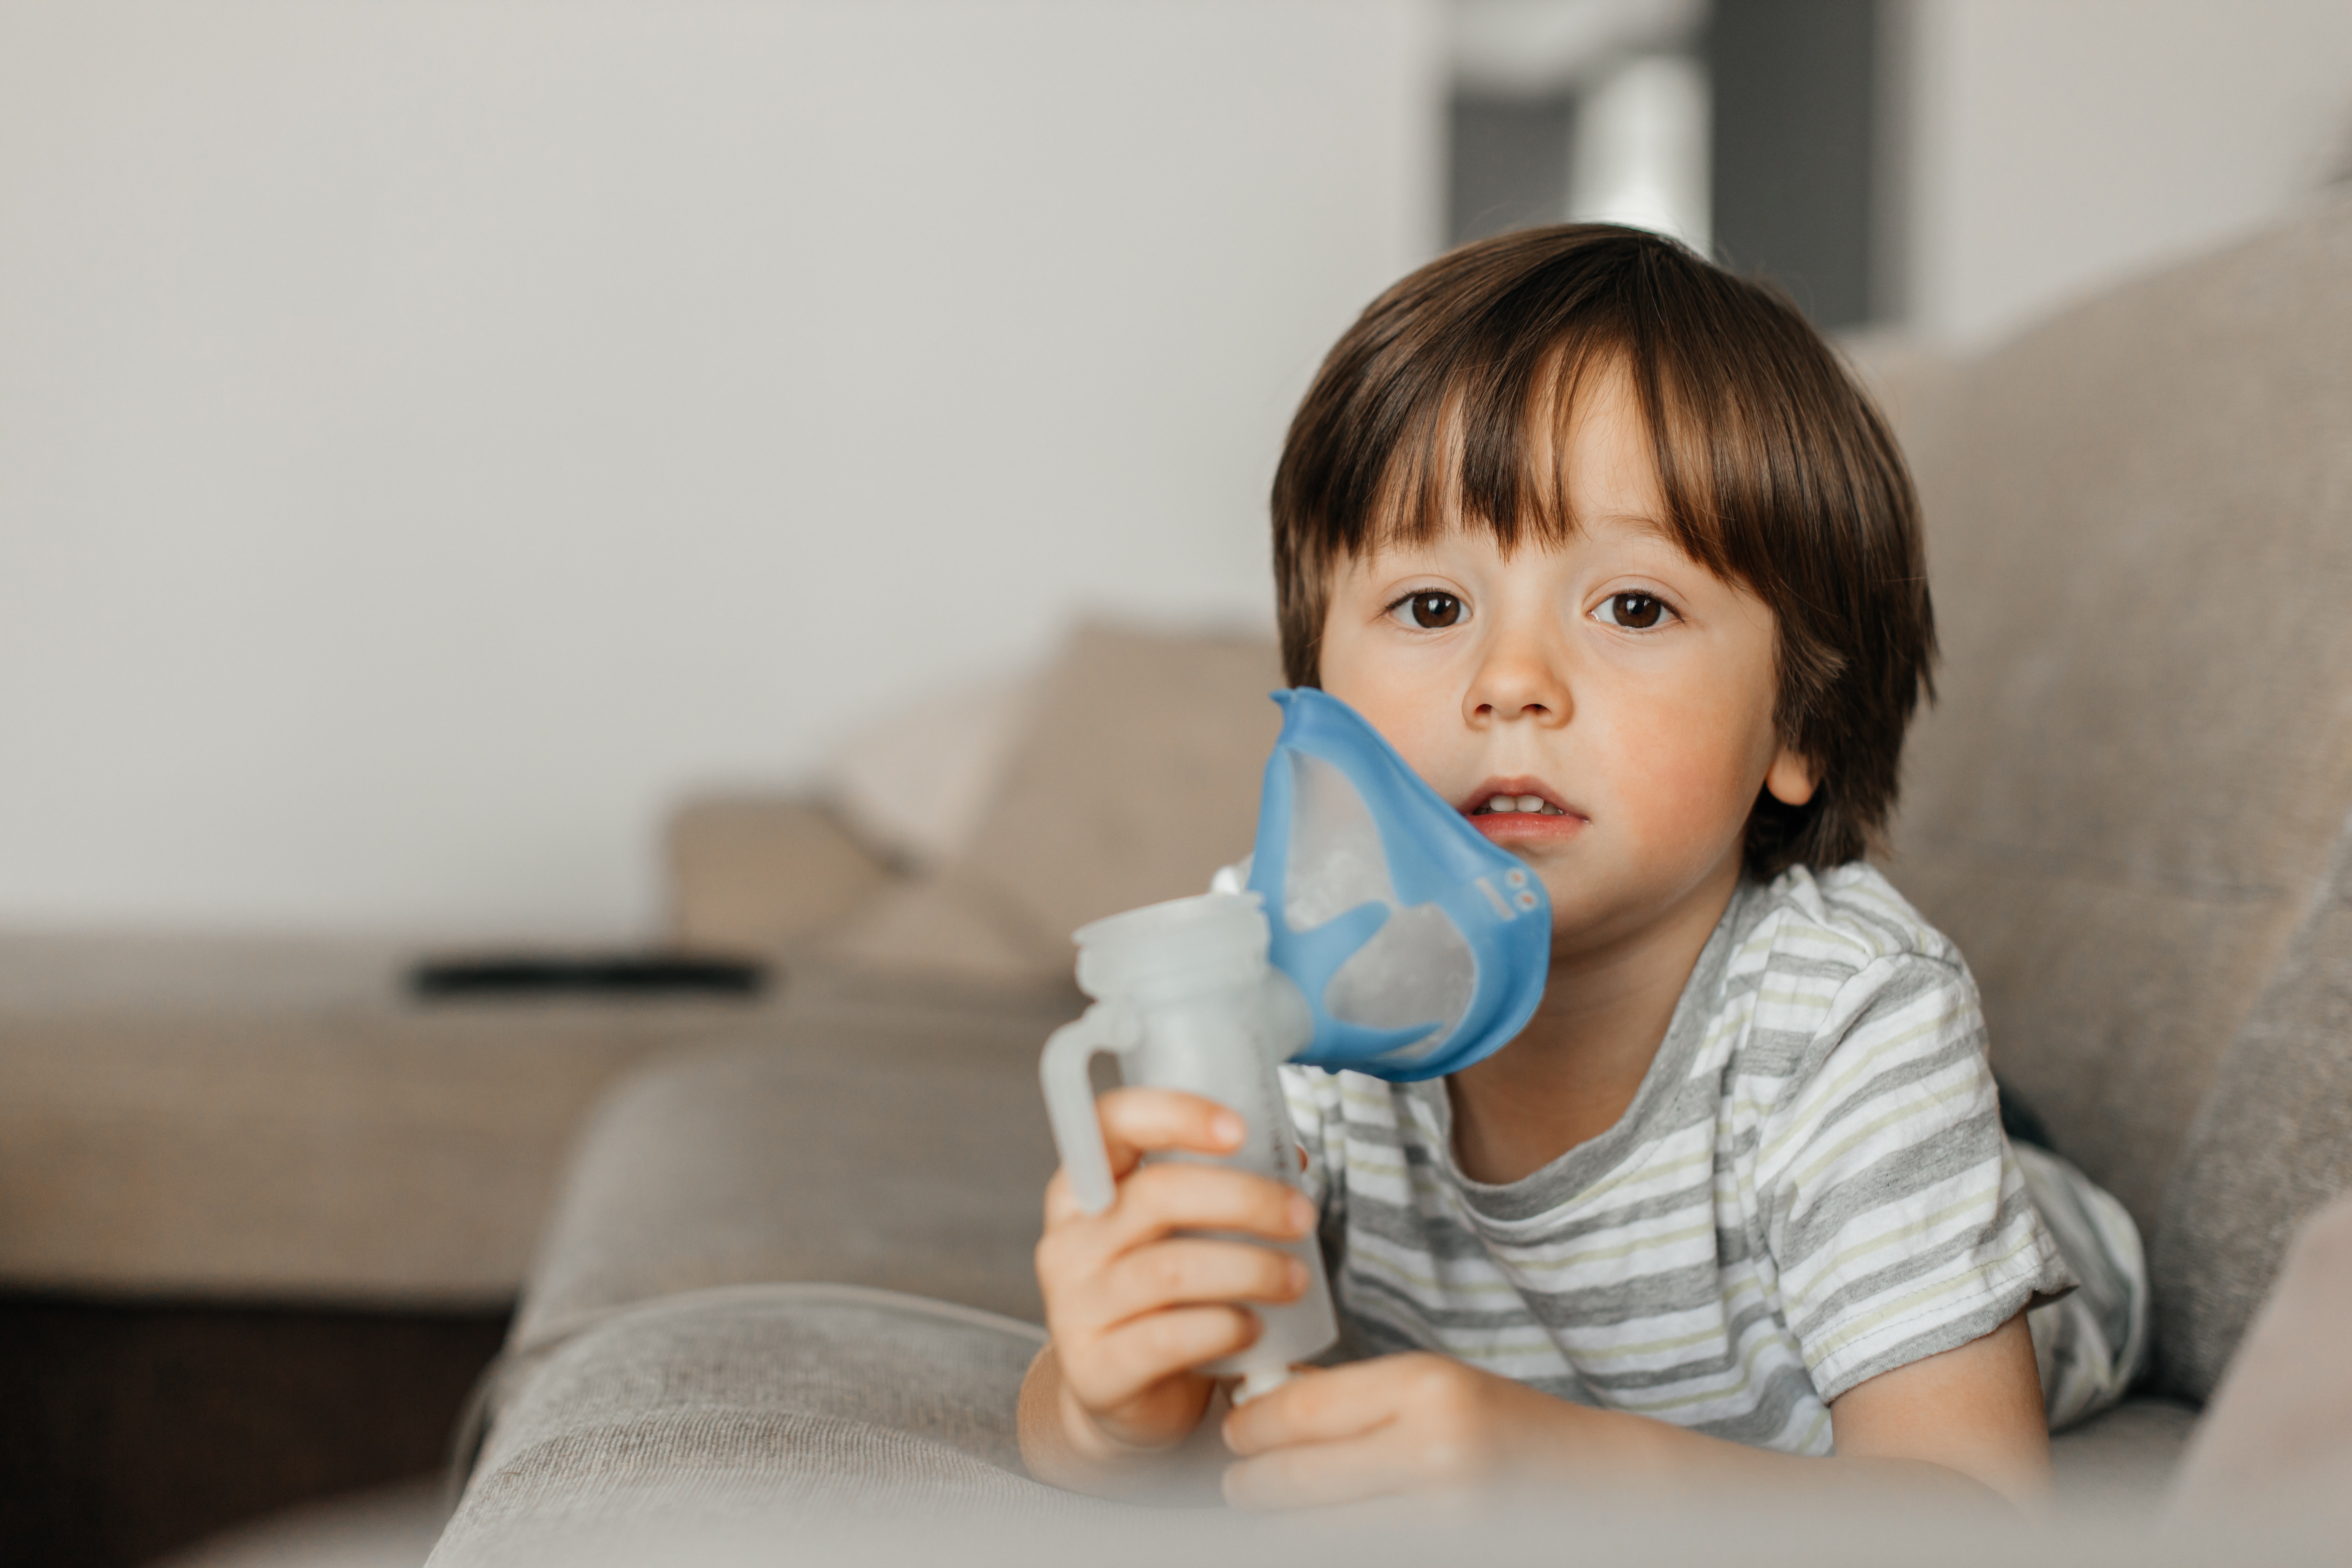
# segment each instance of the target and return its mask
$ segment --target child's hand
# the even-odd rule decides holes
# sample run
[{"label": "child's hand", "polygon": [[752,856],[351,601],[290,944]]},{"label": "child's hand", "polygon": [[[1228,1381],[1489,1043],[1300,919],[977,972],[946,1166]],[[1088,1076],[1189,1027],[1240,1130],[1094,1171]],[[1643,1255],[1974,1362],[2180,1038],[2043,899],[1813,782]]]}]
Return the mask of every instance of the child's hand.
[{"label": "child's hand", "polygon": [[1790,1489],[1860,1486],[1883,1498],[1890,1486],[1948,1502],[2003,1497],[2023,1508],[2037,1507],[2047,1490],[2047,1447],[2030,1335],[2021,1310],[1990,1335],[1879,1375],[1848,1390],[1831,1405],[1836,1458],[1814,1458],[1753,1447],[1629,1413],[1580,1406],[1443,1355],[1422,1352],[1382,1357],[1302,1375],[1230,1414],[1223,1426],[1227,1447],[1242,1458],[1223,1473],[1223,1493],[1236,1507],[1272,1509],[1325,1506],[1405,1493],[1497,1493],[1533,1487],[1696,1488],[1711,1498],[1738,1484],[1786,1495]]},{"label": "child's hand", "polygon": [[1255,1509],[1316,1507],[1407,1493],[1496,1491],[1549,1476],[1590,1474],[1611,1437],[1602,1428],[1626,1418],[1575,1405],[1442,1354],[1412,1353],[1381,1357],[1302,1375],[1232,1413],[1223,1426],[1226,1445],[1242,1458],[1224,1472],[1223,1495],[1234,1506]]},{"label": "child's hand", "polygon": [[1240,1145],[1245,1130],[1234,1113],[1201,1097],[1167,1090],[1122,1089],[1103,1096],[1097,1105],[1118,1194],[1107,1212],[1091,1215],[1079,1209],[1065,1174],[1057,1173],[1046,1190],[1046,1226],[1035,1256],[1058,1375],[1059,1447],[1073,1459],[1109,1461],[1180,1444],[1198,1426],[1213,1390],[1213,1381],[1191,1369],[1248,1346],[1259,1334],[1259,1321],[1238,1301],[1286,1302],[1301,1295],[1308,1283],[1304,1267],[1279,1251],[1242,1242],[1175,1236],[1177,1230],[1236,1232],[1286,1242],[1307,1234],[1317,1216],[1306,1197],[1280,1183],[1217,1166],[1179,1163],[1140,1163],[1146,1152],[1179,1151],[1223,1155]]}]

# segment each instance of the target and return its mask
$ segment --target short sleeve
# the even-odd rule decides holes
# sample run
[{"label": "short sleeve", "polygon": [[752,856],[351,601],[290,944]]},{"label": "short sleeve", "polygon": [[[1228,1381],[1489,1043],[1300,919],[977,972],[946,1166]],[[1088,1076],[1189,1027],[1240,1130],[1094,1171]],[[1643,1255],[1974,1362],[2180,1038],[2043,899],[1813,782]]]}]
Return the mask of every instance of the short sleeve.
[{"label": "short sleeve", "polygon": [[1871,1377],[1984,1336],[2036,1299],[2063,1295],[2074,1283],[2032,1204],[2000,1129],[1979,1001],[1965,969],[1942,959],[1908,952],[1877,958],[1846,979],[1813,1032],[1805,1064],[1759,1124],[1755,1171],[1765,1247],[1774,1267],[1784,1313],[1819,1395],[1826,1402]]}]

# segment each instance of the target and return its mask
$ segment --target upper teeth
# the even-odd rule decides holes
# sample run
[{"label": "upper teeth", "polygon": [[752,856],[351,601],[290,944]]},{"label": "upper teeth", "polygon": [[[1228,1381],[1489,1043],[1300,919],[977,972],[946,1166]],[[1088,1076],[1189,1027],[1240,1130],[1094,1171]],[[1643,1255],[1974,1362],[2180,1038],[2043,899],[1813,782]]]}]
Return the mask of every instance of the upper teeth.
[{"label": "upper teeth", "polygon": [[1488,813],[1540,813],[1548,808],[1541,796],[1533,795],[1511,795],[1499,794],[1491,797],[1486,807]]}]

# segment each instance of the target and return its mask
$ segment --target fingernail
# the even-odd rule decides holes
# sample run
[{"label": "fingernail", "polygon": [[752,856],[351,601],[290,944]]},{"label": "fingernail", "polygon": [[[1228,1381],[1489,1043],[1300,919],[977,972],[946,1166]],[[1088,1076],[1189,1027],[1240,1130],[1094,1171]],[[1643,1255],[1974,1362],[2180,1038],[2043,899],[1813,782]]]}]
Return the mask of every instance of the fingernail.
[{"label": "fingernail", "polygon": [[1286,1214],[1290,1228],[1295,1232],[1303,1233],[1314,1226],[1317,1215],[1314,1206],[1303,1196],[1294,1195],[1287,1204]]},{"label": "fingernail", "polygon": [[1235,1144],[1241,1141],[1245,1131],[1244,1124],[1238,1116],[1230,1111],[1219,1111],[1213,1120],[1211,1129],[1213,1136],[1222,1143]]},{"label": "fingernail", "polygon": [[1287,1274],[1288,1289],[1295,1296],[1304,1293],[1308,1284],[1308,1272],[1304,1264],[1294,1258],[1289,1260]]}]

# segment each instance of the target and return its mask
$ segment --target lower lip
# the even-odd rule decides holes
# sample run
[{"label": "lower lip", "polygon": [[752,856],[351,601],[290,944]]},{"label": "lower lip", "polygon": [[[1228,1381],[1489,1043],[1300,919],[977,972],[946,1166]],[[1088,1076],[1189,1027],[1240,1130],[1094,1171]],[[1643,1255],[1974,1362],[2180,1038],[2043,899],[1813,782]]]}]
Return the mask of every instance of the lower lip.
[{"label": "lower lip", "polygon": [[1533,843],[1563,841],[1573,837],[1589,826],[1589,819],[1570,812],[1557,815],[1535,813],[1489,813],[1468,816],[1467,820],[1493,843]]}]

